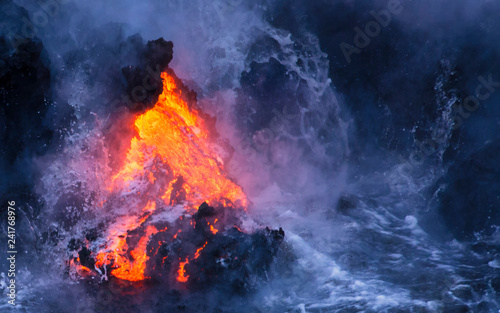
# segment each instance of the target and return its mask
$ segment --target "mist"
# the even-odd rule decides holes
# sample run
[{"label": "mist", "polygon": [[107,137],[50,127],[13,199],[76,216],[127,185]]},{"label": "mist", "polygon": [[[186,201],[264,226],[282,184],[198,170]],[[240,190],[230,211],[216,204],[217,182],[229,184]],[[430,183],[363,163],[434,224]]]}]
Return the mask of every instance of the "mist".
[{"label": "mist", "polygon": [[[137,131],[133,125],[134,118],[154,105],[158,87],[148,87],[162,68],[170,68],[184,85],[186,97],[194,98],[201,111],[215,118],[217,140],[213,143],[231,180],[240,185],[251,203],[239,219],[249,229],[282,228],[286,234],[264,278],[250,294],[223,296],[230,291],[220,288],[181,296],[172,293],[162,300],[162,287],[136,288],[131,312],[187,311],[304,312],[492,312],[499,309],[498,198],[499,169],[494,156],[498,154],[499,46],[497,39],[499,4],[493,1],[414,1],[410,0],[366,1],[199,1],[19,1],[2,3],[2,64],[17,64],[19,51],[33,51],[25,62],[36,77],[26,87],[29,93],[7,88],[3,109],[5,151],[2,162],[2,193],[20,203],[19,228],[29,230],[18,237],[26,257],[19,257],[19,298],[26,312],[34,312],[37,304],[45,311],[70,311],[73,301],[79,302],[78,312],[99,312],[99,282],[85,284],[63,275],[69,240],[111,219],[126,206],[100,212],[95,204],[107,199],[105,180],[116,172]],[[148,43],[160,38],[173,43],[173,57],[162,65],[148,50]],[[3,77],[15,77],[14,66],[3,71]],[[133,69],[144,70],[138,77],[145,80],[134,81]],[[146,90],[146,96],[134,94],[135,86]],[[65,286],[65,292],[52,290],[50,286]],[[25,48],[24,41],[37,48]]]}]

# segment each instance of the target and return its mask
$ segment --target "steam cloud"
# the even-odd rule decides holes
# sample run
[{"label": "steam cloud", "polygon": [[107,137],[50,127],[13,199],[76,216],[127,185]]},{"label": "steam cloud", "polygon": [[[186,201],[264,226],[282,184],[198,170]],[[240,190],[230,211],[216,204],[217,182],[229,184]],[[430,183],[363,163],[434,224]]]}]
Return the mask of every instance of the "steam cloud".
[{"label": "steam cloud", "polygon": [[[498,153],[498,118],[499,44],[497,38],[499,3],[485,0],[399,1],[244,1],[240,0],[202,1],[28,1],[2,2],[0,79],[2,83],[2,203],[15,196],[21,202],[19,246],[19,298],[29,312],[35,303],[43,310],[70,311],[75,302],[81,312],[97,310],[101,295],[94,288],[72,282],[62,275],[69,239],[94,225],[86,224],[95,213],[94,201],[104,187],[99,176],[109,174],[118,166],[110,156],[123,154],[134,134],[129,128],[136,113],[148,107],[148,100],[135,101],[122,67],[143,68],[144,44],[161,37],[173,42],[173,58],[169,66],[196,95],[199,106],[216,119],[215,129],[226,139],[231,152],[224,156],[227,171],[243,188],[252,203],[247,212],[252,223],[286,230],[285,244],[270,270],[268,281],[252,294],[222,302],[221,289],[195,295],[169,310],[195,311],[201,308],[255,312],[415,311],[442,312],[464,309],[485,312],[498,309],[499,276],[490,270],[498,265],[498,213],[494,195],[498,188],[498,177],[489,177],[484,171],[498,172],[489,157]],[[469,186],[457,194],[486,192],[492,208],[463,208],[450,188],[462,184]],[[482,76],[494,80],[487,88],[490,96],[480,102],[479,109],[466,111],[462,100],[475,95]],[[369,23],[395,3],[401,8],[376,33],[365,34]],[[161,289],[137,297],[136,310],[157,311],[153,304]],[[479,217],[473,225],[464,224],[453,211]],[[479,268],[479,284],[473,285],[474,273],[459,269],[461,265]],[[361,48],[355,44],[360,30],[370,42]],[[176,303],[179,294],[168,294],[164,303]],[[357,49],[346,58],[343,42]],[[471,163],[477,174],[466,175]],[[52,286],[64,286],[64,291],[55,291]],[[147,64],[154,74],[157,64]],[[453,203],[453,210],[440,204]],[[131,84],[145,87],[142,80]]]}]

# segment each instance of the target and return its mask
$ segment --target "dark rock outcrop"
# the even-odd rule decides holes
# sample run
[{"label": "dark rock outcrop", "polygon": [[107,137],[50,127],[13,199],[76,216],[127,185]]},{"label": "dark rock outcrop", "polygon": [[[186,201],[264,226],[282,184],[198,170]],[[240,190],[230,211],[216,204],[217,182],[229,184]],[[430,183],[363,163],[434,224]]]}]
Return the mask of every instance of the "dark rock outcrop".
[{"label": "dark rock outcrop", "polygon": [[25,192],[31,188],[34,170],[31,158],[45,154],[53,137],[53,131],[45,122],[45,117],[51,105],[49,92],[51,79],[46,56],[42,42],[37,38],[26,38],[17,33],[22,27],[22,21],[30,19],[26,10],[9,1],[5,1],[0,6],[0,24],[2,28],[0,36],[0,138],[2,145],[0,152],[0,186],[7,189],[0,191],[4,195],[9,194],[11,197],[18,193]]},{"label": "dark rock outcrop", "polygon": [[498,161],[500,154],[500,140],[496,140],[470,156],[463,162],[450,168],[448,175],[440,182],[446,186],[440,196],[440,206],[439,211],[450,231],[459,239],[472,239],[475,232],[486,234],[491,234],[494,230],[493,225],[500,225],[500,164]]}]

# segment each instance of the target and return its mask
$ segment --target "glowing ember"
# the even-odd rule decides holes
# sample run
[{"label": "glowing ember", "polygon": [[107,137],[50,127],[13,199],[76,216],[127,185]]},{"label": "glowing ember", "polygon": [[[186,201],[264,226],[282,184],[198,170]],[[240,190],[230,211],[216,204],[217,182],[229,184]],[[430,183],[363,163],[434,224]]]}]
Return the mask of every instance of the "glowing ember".
[{"label": "glowing ember", "polygon": [[91,271],[89,268],[79,264],[80,262],[80,258],[78,257],[76,261],[77,263],[72,259],[70,260],[70,264],[73,266],[79,276],[84,276],[92,272]]},{"label": "glowing ember", "polygon": [[177,279],[178,281],[184,283],[188,281],[189,275],[186,276],[186,272],[184,268],[187,263],[188,265],[189,261],[186,257],[186,259],[184,262],[180,262],[179,267]]},{"label": "glowing ember", "polygon": [[204,242],[206,243],[201,247],[197,249],[195,254],[194,259],[197,259],[200,255],[201,250],[203,250],[206,246],[208,242]]},{"label": "glowing ember", "polygon": [[[212,225],[209,224],[210,228],[210,231],[215,235],[218,231],[218,229],[217,229]],[[214,224],[219,220],[217,219],[215,219]]]}]

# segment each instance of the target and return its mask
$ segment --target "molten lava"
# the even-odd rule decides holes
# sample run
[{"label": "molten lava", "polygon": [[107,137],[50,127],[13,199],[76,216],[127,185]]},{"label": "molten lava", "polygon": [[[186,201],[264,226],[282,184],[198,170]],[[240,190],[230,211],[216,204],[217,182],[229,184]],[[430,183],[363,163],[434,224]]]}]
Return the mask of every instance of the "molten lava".
[{"label": "molten lava", "polygon": [[[153,235],[166,230],[158,230],[154,225],[148,225],[147,221],[155,212],[158,206],[168,206],[181,203],[187,212],[194,213],[201,202],[220,203],[225,206],[235,206],[246,207],[247,199],[241,187],[231,180],[223,169],[221,158],[216,154],[209,139],[209,131],[206,127],[198,109],[190,105],[183,99],[181,90],[177,88],[175,79],[164,71],[161,75],[163,82],[163,91],[154,107],[136,117],[134,124],[138,135],[131,140],[130,147],[118,172],[109,180],[108,189],[115,198],[119,198],[123,195],[130,195],[132,190],[137,201],[132,205],[122,200],[123,205],[131,208],[127,212],[116,217],[105,234],[105,244],[100,245],[97,253],[93,255],[96,271],[104,275],[107,269],[111,269],[110,274],[120,279],[131,281],[139,281],[147,278],[144,273],[148,259],[147,246]],[[197,257],[204,246],[197,249],[195,254],[179,261],[177,281],[184,282],[189,279],[184,266]],[[215,235],[218,230],[210,224],[211,231]],[[180,228],[171,239],[175,239],[179,233]]]},{"label": "molten lava", "polygon": [[188,281],[189,275],[186,275],[185,265],[190,263],[187,257],[186,260],[182,262],[180,262],[178,272],[177,279],[178,281],[184,283]]},{"label": "molten lava", "polygon": [[[110,188],[114,190],[124,188],[132,181],[140,177],[146,177],[154,184],[155,178],[151,172],[146,172],[146,165],[153,157],[159,157],[163,163],[168,164],[171,170],[171,175],[181,182],[181,187],[185,193],[185,201],[191,209],[195,208],[204,201],[211,203],[226,200],[246,206],[247,202],[246,197],[241,188],[230,179],[224,171],[220,157],[213,151],[208,140],[209,132],[205,128],[196,108],[190,108],[181,96],[181,91],[177,89],[175,79],[164,71],[161,76],[163,80],[163,91],[154,107],[136,118],[135,125],[139,136],[132,139],[130,149],[127,154],[125,164],[117,174],[113,176]],[[171,181],[165,193],[162,197],[167,205],[172,204],[174,185],[177,181]]]},{"label": "molten lava", "polygon": [[112,270],[111,275],[121,279],[132,281],[137,281],[145,279],[144,272],[146,266],[146,262],[148,258],[145,252],[150,236],[156,233],[157,229],[153,226],[147,226],[144,235],[134,249],[130,253],[132,261],[125,255],[129,248],[126,241],[128,231],[133,230],[139,227],[155,209],[155,202],[150,201],[144,209],[145,215],[141,218],[133,216],[123,217],[113,225],[108,233],[108,248],[98,253],[96,257],[97,263],[94,265],[98,268],[112,264],[116,267]]}]

